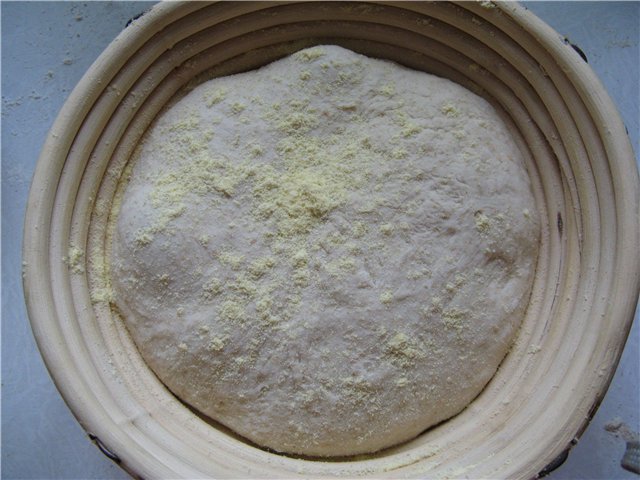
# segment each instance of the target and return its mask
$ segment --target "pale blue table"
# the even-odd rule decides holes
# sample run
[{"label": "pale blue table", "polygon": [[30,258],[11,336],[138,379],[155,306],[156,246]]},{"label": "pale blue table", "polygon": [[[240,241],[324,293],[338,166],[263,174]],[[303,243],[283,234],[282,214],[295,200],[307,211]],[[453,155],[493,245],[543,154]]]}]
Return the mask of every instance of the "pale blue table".
[{"label": "pale blue table", "polygon": [[[50,3],[20,2],[2,2],[2,15],[2,478],[59,478],[63,479],[128,478],[126,474],[105,457],[90,442],[65,405],[49,377],[34,342],[25,312],[20,279],[22,223],[30,179],[45,136],[64,100],[88,67],[131,18],[150,6],[142,2],[88,3],[54,2]],[[581,47],[617,104],[628,128],[636,152],[638,152],[639,45],[640,4],[636,2],[619,3],[537,2],[527,4],[529,8]],[[639,430],[639,322],[636,314],[636,321],[614,380],[597,414],[564,465],[551,474],[550,479],[633,479],[638,477],[620,468],[619,463],[624,451],[624,442],[604,430],[605,423],[619,416],[635,430]]]}]

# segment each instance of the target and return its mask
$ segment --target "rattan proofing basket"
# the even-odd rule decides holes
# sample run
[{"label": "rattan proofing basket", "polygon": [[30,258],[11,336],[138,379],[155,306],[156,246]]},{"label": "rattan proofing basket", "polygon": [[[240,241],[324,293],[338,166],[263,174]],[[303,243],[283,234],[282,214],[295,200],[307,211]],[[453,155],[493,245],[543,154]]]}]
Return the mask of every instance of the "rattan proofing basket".
[{"label": "rattan proofing basket", "polygon": [[[143,478],[262,477],[409,477],[532,478],[568,450],[593,415],[610,382],[630,328],[639,288],[639,182],[633,154],[623,125],[609,97],[587,64],[557,33],[518,4],[468,3],[210,3],[195,2],[158,4],[119,35],[84,76],[63,107],[42,150],[30,193],[24,237],[25,293],[30,318],[37,342],[55,383],[81,424],[128,472]],[[338,44],[367,55],[383,58],[449,78],[486,98],[505,115],[526,156],[543,225],[542,245],[530,306],[514,347],[489,385],[462,413],[403,445],[366,457],[327,461],[289,457],[262,450],[203,420],[169,393],[145,365],[121,322],[113,316],[107,303],[91,303],[89,290],[102,282],[111,208],[119,180],[138,140],[160,110],[186,87],[202,78],[248,70],[307,46],[322,43]],[[82,274],[64,262],[70,244],[86,251]]]}]

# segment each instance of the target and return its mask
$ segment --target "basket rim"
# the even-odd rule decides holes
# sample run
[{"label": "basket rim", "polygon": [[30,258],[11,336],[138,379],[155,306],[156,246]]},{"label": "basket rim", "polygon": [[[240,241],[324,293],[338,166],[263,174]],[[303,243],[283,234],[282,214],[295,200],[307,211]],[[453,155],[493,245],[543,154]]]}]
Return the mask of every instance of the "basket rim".
[{"label": "basket rim", "polygon": [[[23,237],[23,258],[25,262],[23,285],[28,315],[37,344],[52,379],[68,405],[74,405],[71,399],[82,395],[82,388],[72,374],[64,371],[69,362],[60,353],[58,346],[63,340],[57,335],[50,308],[55,306],[50,278],[51,266],[46,258],[41,258],[41,252],[49,252],[49,234],[57,183],[75,136],[91,107],[105,90],[94,88],[98,79],[105,87],[109,82],[104,80],[115,74],[142,43],[148,40],[160,25],[168,25],[176,19],[200,8],[197,2],[176,3],[169,2],[157,4],[117,36],[87,71],[68,97],[49,132],[37,163],[28,198]],[[602,135],[610,138],[607,156],[615,161],[610,163],[616,206],[616,224],[619,229],[617,267],[610,302],[617,305],[620,329],[618,347],[607,376],[593,397],[593,406],[584,417],[576,433],[578,437],[582,433],[602,400],[613,377],[632,323],[635,307],[640,290],[640,256],[633,254],[640,241],[640,182],[633,152],[618,111],[594,72],[581,58],[567,49],[562,38],[550,27],[520,4],[502,3],[496,6],[526,28],[562,65],[564,71],[582,94],[591,114],[597,116]],[[70,408],[84,429],[90,432],[101,432],[98,437],[117,427],[109,418],[89,409]],[[571,445],[556,445],[548,454],[549,462],[568,449]],[[138,466],[133,461],[123,465],[132,472],[150,469],[149,465],[142,461]],[[119,451],[118,439],[109,435],[110,441],[108,450]]]}]

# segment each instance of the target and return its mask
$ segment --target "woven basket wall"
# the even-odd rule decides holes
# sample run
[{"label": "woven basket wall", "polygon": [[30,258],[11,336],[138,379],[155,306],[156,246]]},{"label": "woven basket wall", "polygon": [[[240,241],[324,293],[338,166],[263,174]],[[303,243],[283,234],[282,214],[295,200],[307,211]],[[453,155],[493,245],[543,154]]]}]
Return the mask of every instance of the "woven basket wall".
[{"label": "woven basket wall", "polygon": [[[638,173],[625,129],[612,103],[586,62],[556,33],[518,4],[468,3],[252,3],[191,3],[160,3],[126,29],[95,62],[65,104],[48,137],[33,180],[25,228],[25,293],[35,337],[57,386],[81,424],[134,475],[144,478],[260,477],[409,477],[532,478],[560,455],[585,428],[611,380],[631,324],[639,287]],[[465,411],[407,443],[373,456],[345,461],[320,461],[288,457],[264,451],[203,420],[172,396],[145,365],[122,324],[104,303],[91,303],[89,289],[100,286],[108,244],[111,205],[118,191],[118,181],[140,137],[163,106],[201,79],[249,70],[313,44],[338,44],[366,55],[393,60],[410,67],[447,77],[484,97],[503,113],[526,157],[543,226],[542,245],[531,302],[515,345],[486,389]],[[72,272],[63,260],[71,244],[86,251],[83,273]]]}]

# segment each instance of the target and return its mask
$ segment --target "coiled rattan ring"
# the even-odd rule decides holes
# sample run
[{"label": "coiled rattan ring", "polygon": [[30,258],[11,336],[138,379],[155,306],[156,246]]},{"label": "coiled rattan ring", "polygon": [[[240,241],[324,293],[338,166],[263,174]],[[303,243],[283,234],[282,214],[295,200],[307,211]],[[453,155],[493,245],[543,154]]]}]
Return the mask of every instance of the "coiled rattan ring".
[{"label": "coiled rattan ring", "polygon": [[[84,428],[131,473],[142,478],[263,477],[324,476],[532,478],[566,450],[586,426],[607,389],[628,334],[639,289],[639,182],[633,154],[618,113],[595,75],[575,50],[550,28],[518,4],[422,2],[170,3],[157,5],[125,29],[90,68],[64,105],[43,148],[31,189],[25,229],[25,291],[31,323],[44,358],[58,388]],[[198,80],[251,69],[304,47],[320,43],[335,44],[452,79],[489,100],[504,115],[526,154],[540,214],[544,221],[541,251],[530,306],[514,347],[485,391],[463,412],[405,444],[368,457],[322,461],[278,455],[256,447],[201,418],[172,396],[144,364],[121,322],[113,316],[106,302],[91,303],[89,290],[104,281],[111,206],[119,194],[118,184],[137,141],[160,110]],[[72,244],[85,254],[81,268],[70,269],[63,260]]]}]

